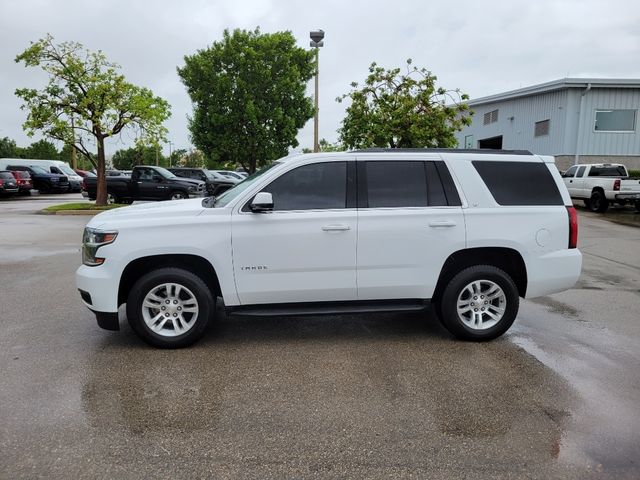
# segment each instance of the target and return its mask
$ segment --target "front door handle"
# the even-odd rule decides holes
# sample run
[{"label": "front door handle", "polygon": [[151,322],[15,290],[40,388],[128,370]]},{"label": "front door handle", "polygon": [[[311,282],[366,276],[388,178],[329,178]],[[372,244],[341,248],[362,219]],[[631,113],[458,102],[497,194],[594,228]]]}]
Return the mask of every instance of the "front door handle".
[{"label": "front door handle", "polygon": [[432,221],[430,222],[429,223],[429,227],[437,228],[440,227],[452,227],[456,226],[456,222],[452,221]]},{"label": "front door handle", "polygon": [[325,225],[321,227],[322,230],[327,232],[332,231],[346,231],[350,230],[350,226],[341,224],[334,224],[330,225]]}]

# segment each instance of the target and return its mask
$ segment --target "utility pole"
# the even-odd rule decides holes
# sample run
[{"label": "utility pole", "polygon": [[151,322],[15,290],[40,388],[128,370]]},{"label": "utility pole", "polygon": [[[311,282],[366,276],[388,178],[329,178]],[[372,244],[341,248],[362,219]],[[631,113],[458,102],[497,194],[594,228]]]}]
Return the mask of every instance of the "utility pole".
[{"label": "utility pole", "polygon": [[316,66],[315,79],[315,93],[314,98],[315,98],[314,121],[314,152],[319,152],[319,140],[318,136],[319,126],[319,48],[323,46],[324,30],[310,31],[310,36],[311,40],[310,45],[315,48],[315,62]]}]

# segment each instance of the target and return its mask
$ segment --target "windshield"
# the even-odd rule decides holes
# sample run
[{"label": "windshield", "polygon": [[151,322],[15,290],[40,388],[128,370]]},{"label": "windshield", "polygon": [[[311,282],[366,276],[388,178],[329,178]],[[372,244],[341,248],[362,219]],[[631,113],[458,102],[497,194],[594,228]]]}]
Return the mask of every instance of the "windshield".
[{"label": "windshield", "polygon": [[79,175],[70,168],[70,167],[65,164],[57,164],[56,166],[63,172],[68,175],[74,176],[78,176]]},{"label": "windshield", "polygon": [[175,175],[168,170],[162,167],[154,167],[154,170],[158,173],[165,178],[169,178],[169,179],[173,178],[177,178],[176,175]]},{"label": "windshield", "polygon": [[274,162],[244,179],[244,180],[237,184],[232,188],[223,193],[221,196],[216,199],[214,206],[217,207],[221,207],[225,206],[248,188],[260,178],[261,176],[274,167],[280,165],[280,162]]}]

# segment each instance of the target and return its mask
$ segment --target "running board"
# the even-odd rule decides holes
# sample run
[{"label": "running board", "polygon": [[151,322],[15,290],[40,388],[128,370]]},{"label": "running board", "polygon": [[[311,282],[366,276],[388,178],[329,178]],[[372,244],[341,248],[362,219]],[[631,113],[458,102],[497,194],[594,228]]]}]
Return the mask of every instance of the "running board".
[{"label": "running board", "polygon": [[421,299],[404,299],[400,300],[380,300],[358,301],[326,302],[293,303],[277,304],[264,304],[226,307],[227,313],[231,315],[246,316],[287,316],[320,315],[389,312],[423,311],[429,308],[430,301]]}]

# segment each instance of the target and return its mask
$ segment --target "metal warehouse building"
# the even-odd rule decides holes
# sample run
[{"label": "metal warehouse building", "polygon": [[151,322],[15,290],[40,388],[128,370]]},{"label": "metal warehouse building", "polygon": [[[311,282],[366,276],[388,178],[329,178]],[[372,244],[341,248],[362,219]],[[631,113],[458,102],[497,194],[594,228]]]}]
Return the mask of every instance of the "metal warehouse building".
[{"label": "metal warehouse building", "polygon": [[474,112],[473,123],[456,134],[460,147],[473,148],[525,149],[538,154],[554,155],[559,168],[563,169],[574,163],[623,163],[631,168],[640,168],[640,133],[638,127],[638,111],[640,107],[640,79],[590,79],[566,78],[559,80],[472,100],[467,103]]}]

